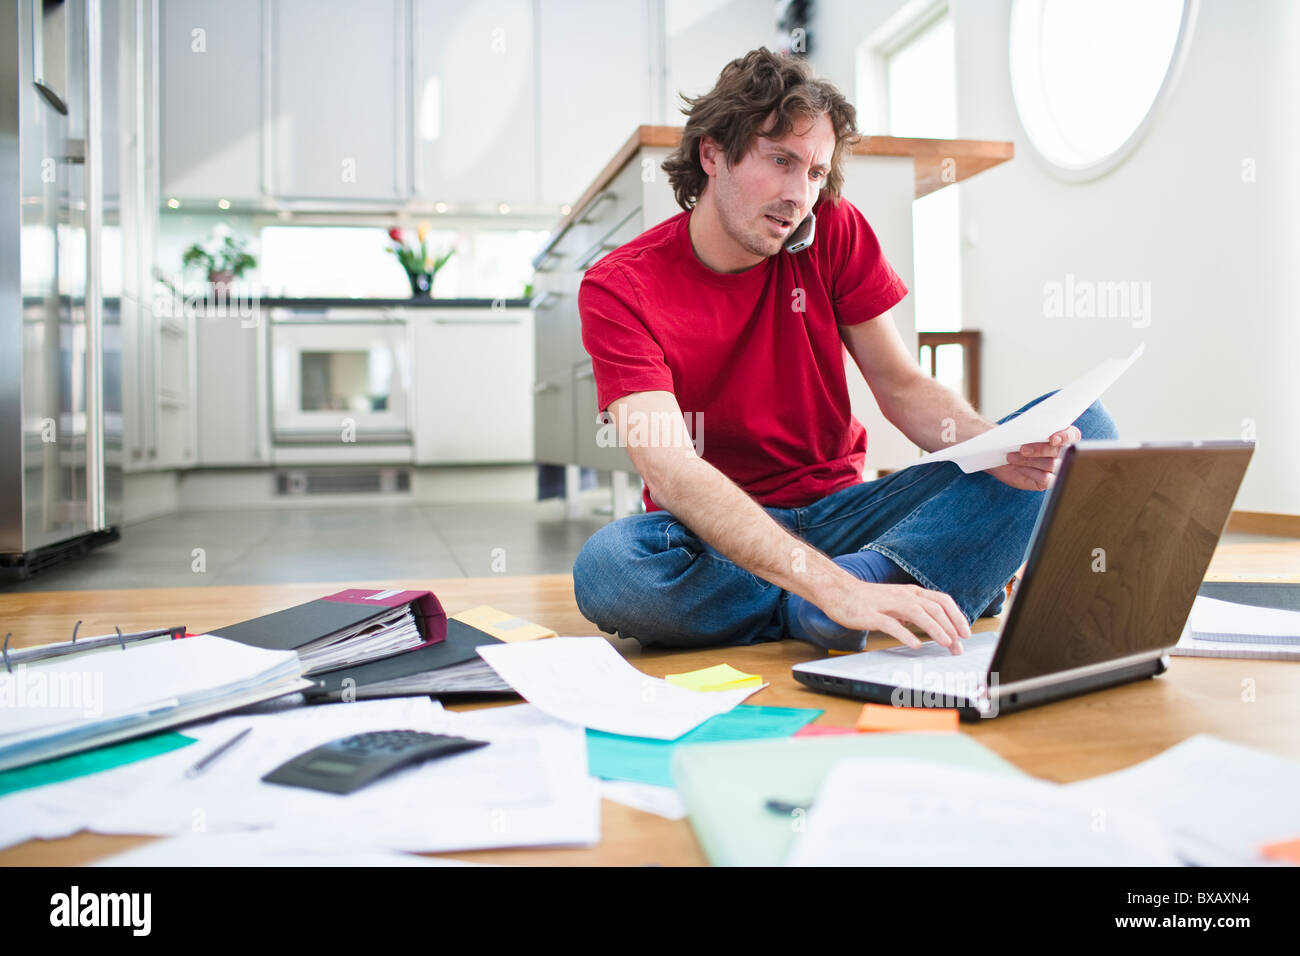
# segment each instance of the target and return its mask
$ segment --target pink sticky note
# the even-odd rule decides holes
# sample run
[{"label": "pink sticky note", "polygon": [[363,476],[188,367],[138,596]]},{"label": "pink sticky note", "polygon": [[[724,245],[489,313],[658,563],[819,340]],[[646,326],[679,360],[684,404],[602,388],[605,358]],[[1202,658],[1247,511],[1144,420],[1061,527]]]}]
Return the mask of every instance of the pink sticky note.
[{"label": "pink sticky note", "polygon": [[792,736],[799,737],[807,737],[833,735],[857,734],[857,728],[828,725],[807,724]]}]

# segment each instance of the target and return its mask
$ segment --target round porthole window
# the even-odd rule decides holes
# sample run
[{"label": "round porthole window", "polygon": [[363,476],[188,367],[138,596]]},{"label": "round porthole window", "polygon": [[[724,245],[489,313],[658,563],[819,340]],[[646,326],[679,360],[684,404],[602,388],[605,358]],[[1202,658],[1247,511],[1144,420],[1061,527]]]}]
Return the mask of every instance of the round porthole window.
[{"label": "round porthole window", "polygon": [[1151,124],[1153,114],[1172,87],[1186,52],[1195,17],[1196,0],[1013,0],[1010,27],[1010,68],[1014,101],[1031,145],[1058,175],[1073,180],[1093,179],[1115,167],[1131,152]]}]

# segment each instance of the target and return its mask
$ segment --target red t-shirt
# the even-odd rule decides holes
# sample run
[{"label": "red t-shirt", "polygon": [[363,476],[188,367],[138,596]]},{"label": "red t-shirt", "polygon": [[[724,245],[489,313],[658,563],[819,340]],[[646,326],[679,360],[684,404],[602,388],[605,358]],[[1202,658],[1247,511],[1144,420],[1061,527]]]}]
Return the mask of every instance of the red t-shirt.
[{"label": "red t-shirt", "polygon": [[[867,441],[865,429],[851,414],[843,347],[837,327],[871,320],[899,302],[908,290],[884,258],[876,236],[863,215],[843,197],[837,205],[819,200],[814,243],[799,254],[780,252],[741,274],[716,273],[697,260],[688,235],[689,211],[677,214],[604,257],[587,271],[578,292],[583,342],[592,359],[600,411],[628,393],[655,390],[672,391],[693,430],[701,455],[765,507],[798,508],[861,481]],[[659,510],[646,486],[646,510]]]}]

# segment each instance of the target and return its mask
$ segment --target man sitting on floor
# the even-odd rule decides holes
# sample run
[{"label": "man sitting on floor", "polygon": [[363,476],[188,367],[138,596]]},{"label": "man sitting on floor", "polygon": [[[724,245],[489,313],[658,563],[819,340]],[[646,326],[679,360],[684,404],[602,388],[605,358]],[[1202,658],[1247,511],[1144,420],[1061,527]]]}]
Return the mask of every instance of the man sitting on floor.
[{"label": "man sitting on floor", "polygon": [[[924,450],[963,440],[995,427],[954,393],[922,373],[887,313],[907,293],[862,214],[841,195],[843,156],[856,138],[856,112],[835,87],[815,77],[805,62],[759,49],[727,65],[712,92],[691,100],[680,147],[663,165],[683,212],[641,234],[588,269],[578,295],[584,343],[592,358],[600,410],[607,411],[644,482],[647,513],[618,519],[592,536],[577,558],[573,574],[578,607],[598,628],[654,646],[750,644],[790,636],[832,649],[862,649],[868,630],[881,630],[912,647],[920,643],[904,625],[910,622],[956,654],[979,612],[997,613],[1006,584],[1023,560],[1038,512],[1066,445],[1079,439],[1116,438],[1114,423],[1097,402],[1072,425],[1008,456],[1006,465],[966,475],[950,461],[916,466],[864,483],[865,430],[851,413],[842,348],[847,347],[887,419]],[[800,252],[782,251],[811,211],[816,215],[814,241]],[[686,429],[628,427],[647,422],[693,423]]]}]

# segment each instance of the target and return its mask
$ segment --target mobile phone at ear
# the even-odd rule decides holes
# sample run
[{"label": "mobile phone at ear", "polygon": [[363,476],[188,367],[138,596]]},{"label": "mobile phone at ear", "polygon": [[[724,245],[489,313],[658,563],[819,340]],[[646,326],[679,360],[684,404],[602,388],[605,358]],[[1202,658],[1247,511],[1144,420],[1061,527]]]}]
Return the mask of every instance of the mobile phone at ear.
[{"label": "mobile phone at ear", "polygon": [[801,251],[812,245],[815,235],[816,215],[810,211],[807,216],[794,230],[784,246],[785,251],[793,254]]}]

